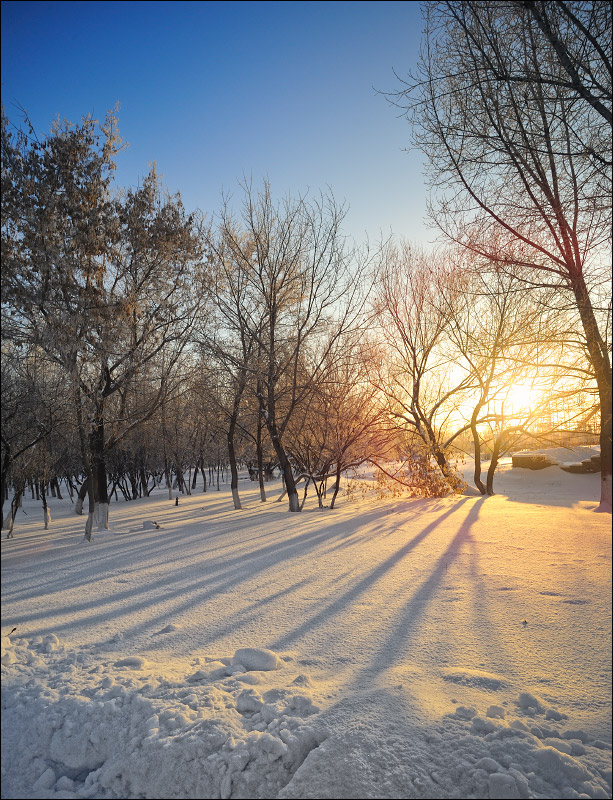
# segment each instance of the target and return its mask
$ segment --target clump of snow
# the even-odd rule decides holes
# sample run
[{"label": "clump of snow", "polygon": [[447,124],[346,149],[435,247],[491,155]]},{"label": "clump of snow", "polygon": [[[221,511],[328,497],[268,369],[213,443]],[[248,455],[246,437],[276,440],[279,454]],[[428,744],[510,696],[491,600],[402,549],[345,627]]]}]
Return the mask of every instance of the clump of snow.
[{"label": "clump of snow", "polygon": [[545,718],[548,720],[560,721],[566,718],[566,715],[556,709],[548,708],[545,713]]},{"label": "clump of snow", "polygon": [[132,669],[139,670],[145,669],[147,666],[147,661],[143,657],[137,656],[131,656],[120,659],[115,662],[115,667],[128,667]]},{"label": "clump of snow", "polygon": [[542,701],[537,698],[532,694],[528,692],[521,692],[517,700],[517,703],[520,709],[526,713],[534,715],[538,712],[544,711]]},{"label": "clump of snow", "polygon": [[232,659],[232,665],[241,666],[248,671],[266,671],[279,669],[282,663],[276,653],[270,650],[261,648],[239,648],[235,653]]},{"label": "clump of snow", "polygon": [[163,628],[157,633],[161,634],[165,634],[175,632],[179,630],[181,626],[174,624],[171,623]]}]

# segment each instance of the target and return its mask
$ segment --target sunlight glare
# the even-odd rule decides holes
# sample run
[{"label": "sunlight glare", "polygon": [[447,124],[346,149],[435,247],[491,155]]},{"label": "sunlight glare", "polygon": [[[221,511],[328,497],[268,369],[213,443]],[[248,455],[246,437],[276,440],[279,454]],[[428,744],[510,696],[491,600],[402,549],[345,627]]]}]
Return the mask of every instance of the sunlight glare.
[{"label": "sunlight glare", "polygon": [[507,390],[504,395],[505,401],[505,405],[511,412],[515,414],[532,410],[542,398],[542,391],[527,383],[513,383]]}]

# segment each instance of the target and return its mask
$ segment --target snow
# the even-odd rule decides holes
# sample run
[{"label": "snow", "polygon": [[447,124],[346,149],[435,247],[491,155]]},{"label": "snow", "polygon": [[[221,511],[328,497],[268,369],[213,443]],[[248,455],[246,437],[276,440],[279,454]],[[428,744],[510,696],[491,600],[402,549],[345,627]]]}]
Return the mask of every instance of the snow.
[{"label": "snow", "polygon": [[496,478],[496,496],[377,500],[372,492],[342,500],[334,511],[318,511],[312,499],[300,515],[273,501],[281,485],[268,483],[270,502],[260,504],[258,487],[241,479],[242,510],[234,511],[229,489],[183,496],[176,507],[161,488],[148,499],[110,504],[109,530],[95,532],[92,543],[83,542],[84,518],[73,515],[69,500],[49,499],[53,521],[45,531],[42,509],[28,499],[17,519],[14,540],[2,539],[2,798],[532,798],[611,797],[611,536],[609,515],[594,514],[600,488],[599,474],[573,475],[553,466],[538,472],[510,467],[507,459]]}]

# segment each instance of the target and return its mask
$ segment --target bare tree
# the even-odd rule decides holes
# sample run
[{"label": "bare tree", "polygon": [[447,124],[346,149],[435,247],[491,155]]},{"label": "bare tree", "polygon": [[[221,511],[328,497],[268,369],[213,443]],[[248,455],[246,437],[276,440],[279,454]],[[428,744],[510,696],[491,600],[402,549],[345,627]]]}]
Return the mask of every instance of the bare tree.
[{"label": "bare tree", "polygon": [[212,276],[212,297],[213,313],[201,330],[200,339],[201,347],[225,377],[215,382],[220,386],[216,394],[227,423],[226,432],[231,479],[231,490],[235,509],[242,509],[238,488],[238,471],[235,441],[240,412],[246,390],[250,383],[255,391],[257,367],[258,338],[259,332],[252,311],[257,301],[253,296],[253,289],[243,263],[244,258],[249,260],[254,249],[254,243],[249,241],[237,231],[232,231],[222,223],[218,232],[209,232],[206,238],[210,253],[210,265]]},{"label": "bare tree", "polygon": [[328,355],[343,332],[355,323],[361,308],[360,266],[353,252],[346,248],[340,228],[344,214],[331,196],[323,196],[311,202],[302,197],[277,203],[273,200],[269,187],[266,183],[261,191],[255,192],[250,185],[243,185],[244,195],[240,224],[234,220],[228,206],[222,208],[220,230],[226,250],[230,251],[233,264],[243,274],[245,302],[240,311],[240,325],[247,333],[246,339],[255,343],[255,374],[260,406],[287,490],[290,511],[300,511],[300,505],[285,439],[287,428],[296,411],[314,390]]},{"label": "bare tree", "polygon": [[415,143],[427,153],[433,192],[431,215],[446,235],[534,288],[545,287],[570,296],[580,316],[583,337],[600,397],[602,477],[600,510],[611,510],[612,443],[610,330],[611,130],[611,5],[570,0],[555,2],[490,2],[486,0],[449,1],[424,4],[426,29],[418,74],[408,80],[394,100],[406,109],[413,126]]},{"label": "bare tree", "polygon": [[[458,258],[447,278],[451,287],[451,293],[443,287],[438,299],[448,316],[447,336],[449,358],[465,368],[473,377],[474,391],[465,398],[460,409],[463,417],[468,412],[473,445],[475,486],[483,494],[492,494],[493,473],[488,473],[487,486],[481,479],[481,447],[485,430],[493,426],[510,434],[511,425],[521,434],[547,409],[547,400],[561,381],[568,385],[573,378],[566,354],[570,348],[565,338],[568,332],[568,316],[553,308],[545,291],[526,294],[523,282],[514,276],[481,268],[480,259],[471,258],[471,253],[458,249]],[[509,411],[509,402],[506,415],[500,413],[502,399],[513,396],[527,382],[540,388],[530,394],[531,407],[518,414]],[[490,466],[495,471],[496,464],[492,458]]]},{"label": "bare tree", "polygon": [[[448,421],[455,402],[464,397],[476,384],[472,368],[457,363],[455,355],[446,352],[444,347],[450,322],[455,312],[455,302],[463,300],[460,287],[450,285],[447,266],[443,260],[414,249],[404,241],[396,246],[390,246],[379,278],[375,301],[382,347],[378,361],[378,369],[371,371],[371,381],[385,399],[387,413],[402,427],[416,435],[425,449],[426,459],[433,458],[449,490],[458,487],[458,478],[447,454],[448,448],[468,425],[449,431]],[[442,291],[448,291],[447,302],[441,302]]]}]

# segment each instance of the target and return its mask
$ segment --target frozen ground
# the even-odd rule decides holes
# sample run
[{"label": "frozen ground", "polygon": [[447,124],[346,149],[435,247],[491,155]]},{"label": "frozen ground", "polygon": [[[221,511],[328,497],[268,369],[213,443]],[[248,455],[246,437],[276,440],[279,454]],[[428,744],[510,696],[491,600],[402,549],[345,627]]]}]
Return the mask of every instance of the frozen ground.
[{"label": "frozen ground", "polygon": [[[52,527],[43,531],[41,510],[28,500],[19,514],[14,540],[2,540],[2,798],[414,798],[611,797],[611,516],[595,513],[600,475],[571,475],[554,466],[536,473],[503,465],[497,480],[498,496],[416,500],[341,499],[338,509],[318,511],[308,501],[303,514],[289,515],[284,503],[260,503],[253,483],[240,481],[245,509],[233,511],[228,490],[182,497],[176,507],[162,489],[146,500],[111,504],[111,531],[97,534],[92,544],[83,543],[84,518],[70,515],[70,501],[51,500]],[[268,484],[272,500],[280,485]],[[142,529],[154,520],[161,528]]]}]

